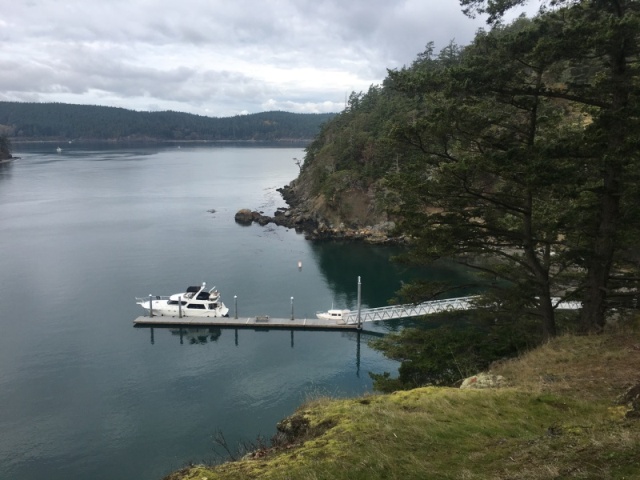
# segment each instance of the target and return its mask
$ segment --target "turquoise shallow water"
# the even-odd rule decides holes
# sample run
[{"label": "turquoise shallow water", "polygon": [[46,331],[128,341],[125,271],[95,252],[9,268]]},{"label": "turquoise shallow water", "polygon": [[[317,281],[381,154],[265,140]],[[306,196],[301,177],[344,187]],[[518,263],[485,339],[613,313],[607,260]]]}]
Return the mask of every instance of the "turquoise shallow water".
[{"label": "turquoise shallow water", "polygon": [[[232,219],[239,208],[259,209],[269,214],[285,204],[275,189],[292,181],[298,171],[293,159],[305,155],[301,148],[183,147],[94,147],[71,144],[58,155],[53,144],[15,148],[20,159],[0,170],[0,401],[0,479],[130,478],[155,480],[189,462],[215,461],[213,435],[221,430],[231,445],[275,434],[275,424],[308,397],[319,395],[352,396],[372,391],[368,372],[397,371],[397,365],[366,346],[369,335],[350,332],[267,331],[206,329],[179,332],[168,329],[133,328],[132,319],[142,313],[133,297],[172,294],[203,281],[218,288],[231,309],[236,294],[241,315],[269,314],[280,318],[290,315],[290,297],[294,296],[296,316],[311,316],[332,306],[355,308],[357,276],[362,276],[364,305],[385,306],[401,282],[416,274],[388,262],[393,249],[350,244],[309,243],[299,234],[281,227],[238,226]],[[396,328],[397,324],[371,327],[377,334]],[[457,274],[445,268],[429,274],[444,276]]]}]

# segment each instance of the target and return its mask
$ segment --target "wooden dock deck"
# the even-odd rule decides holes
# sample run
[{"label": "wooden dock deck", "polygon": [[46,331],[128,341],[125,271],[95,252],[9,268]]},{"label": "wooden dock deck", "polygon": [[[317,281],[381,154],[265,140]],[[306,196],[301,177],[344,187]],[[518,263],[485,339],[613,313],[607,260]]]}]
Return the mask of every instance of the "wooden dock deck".
[{"label": "wooden dock deck", "polygon": [[273,328],[319,329],[332,330],[338,329],[357,330],[359,325],[351,323],[338,323],[334,320],[326,320],[314,318],[308,319],[298,319],[274,318],[267,316],[260,316],[239,318],[229,317],[191,317],[185,316],[181,317],[167,316],[141,316],[134,319],[133,323],[136,325],[159,326],[212,326],[235,327],[262,328],[268,329]]}]

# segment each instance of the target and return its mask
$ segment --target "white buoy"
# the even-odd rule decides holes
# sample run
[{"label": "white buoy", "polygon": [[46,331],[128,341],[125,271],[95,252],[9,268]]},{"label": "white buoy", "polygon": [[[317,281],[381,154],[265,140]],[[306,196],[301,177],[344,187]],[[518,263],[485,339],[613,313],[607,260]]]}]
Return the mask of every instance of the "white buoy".
[{"label": "white buoy", "polygon": [[298,268],[300,272],[302,268],[302,261],[299,260],[297,266],[298,264]]}]

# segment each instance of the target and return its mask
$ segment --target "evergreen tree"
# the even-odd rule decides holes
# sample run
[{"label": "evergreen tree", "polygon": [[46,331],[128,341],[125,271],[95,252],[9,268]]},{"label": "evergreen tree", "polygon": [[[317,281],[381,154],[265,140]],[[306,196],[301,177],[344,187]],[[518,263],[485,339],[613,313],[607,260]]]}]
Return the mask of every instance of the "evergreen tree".
[{"label": "evergreen tree", "polygon": [[[597,330],[603,328],[610,295],[623,276],[616,272],[616,262],[628,246],[626,242],[637,229],[637,223],[624,220],[637,219],[633,202],[638,196],[637,189],[639,152],[637,147],[640,116],[638,73],[640,62],[640,3],[636,0],[587,0],[581,1],[557,0],[550,3],[560,8],[540,17],[549,34],[539,42],[556,65],[582,70],[582,76],[570,80],[546,85],[542,94],[548,98],[567,99],[579,105],[590,122],[584,129],[582,152],[588,152],[585,159],[586,167],[594,173],[592,185],[584,195],[583,216],[586,223],[579,229],[587,273],[583,296],[582,325],[583,330]],[[460,0],[468,13],[479,12],[490,13],[490,22],[497,22],[509,8],[526,2],[526,0]]]},{"label": "evergreen tree", "polygon": [[[451,48],[430,61],[425,55],[420,66],[391,74],[396,87],[416,97],[416,117],[396,129],[396,137],[418,148],[423,154],[418,161],[405,164],[397,180],[398,189],[402,191],[402,228],[410,232],[417,241],[410,259],[421,262],[444,258],[454,259],[479,272],[492,287],[485,296],[485,301],[519,316],[529,314],[538,317],[545,339],[556,334],[554,310],[562,293],[570,292],[572,256],[567,234],[568,225],[566,205],[572,201],[579,176],[573,170],[575,159],[567,155],[566,146],[560,142],[558,131],[563,131],[563,140],[575,139],[584,127],[578,122],[568,126],[565,120],[572,107],[568,102],[544,98],[545,78],[552,78],[554,65],[537,46],[546,33],[530,20],[521,19],[509,27],[496,27],[490,33],[479,32],[473,45],[453,56]],[[438,291],[423,289],[424,296]]]}]

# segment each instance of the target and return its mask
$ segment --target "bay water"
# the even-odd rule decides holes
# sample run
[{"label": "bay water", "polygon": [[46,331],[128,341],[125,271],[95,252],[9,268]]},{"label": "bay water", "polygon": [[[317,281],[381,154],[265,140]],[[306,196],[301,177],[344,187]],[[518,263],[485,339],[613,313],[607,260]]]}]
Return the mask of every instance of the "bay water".
[{"label": "bay water", "polygon": [[[296,317],[309,318],[327,308],[356,308],[357,277],[361,275],[363,306],[384,306],[403,282],[418,274],[388,261],[395,249],[354,244],[312,243],[285,227],[235,224],[233,215],[241,208],[258,209],[269,215],[285,205],[276,189],[289,183],[299,172],[293,158],[304,158],[301,147],[79,145],[73,142],[56,153],[56,144],[17,145],[14,154],[20,158],[0,170],[0,479],[158,479],[190,462],[218,462],[222,453],[213,438],[221,432],[231,447],[275,434],[277,421],[292,413],[305,400],[319,396],[357,396],[373,390],[368,372],[397,372],[398,365],[367,346],[368,339],[399,327],[398,322],[367,327],[368,333],[204,328],[198,329],[134,328],[132,320],[144,312],[133,300],[137,296],[174,294],[204,282],[217,288],[233,314],[236,302],[239,316],[265,315],[288,318],[293,304]],[[428,275],[450,276],[458,273],[445,267]]]}]

